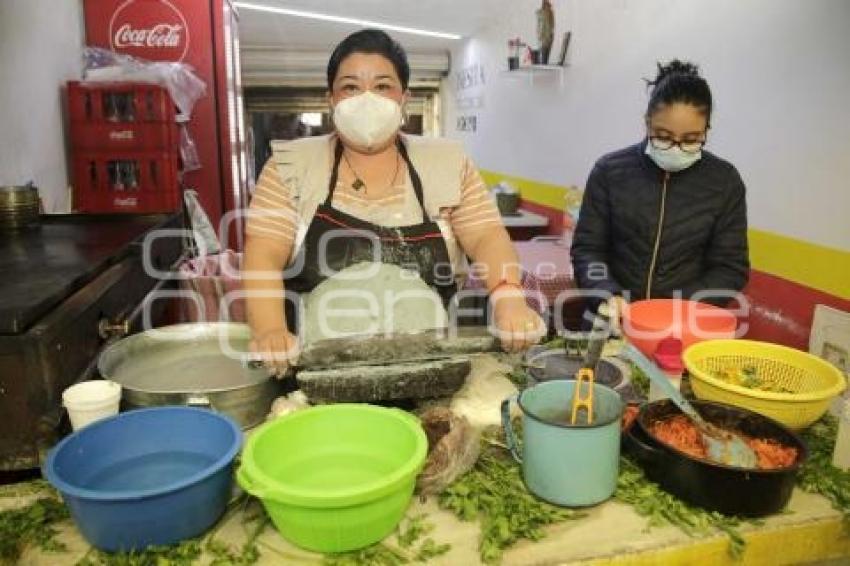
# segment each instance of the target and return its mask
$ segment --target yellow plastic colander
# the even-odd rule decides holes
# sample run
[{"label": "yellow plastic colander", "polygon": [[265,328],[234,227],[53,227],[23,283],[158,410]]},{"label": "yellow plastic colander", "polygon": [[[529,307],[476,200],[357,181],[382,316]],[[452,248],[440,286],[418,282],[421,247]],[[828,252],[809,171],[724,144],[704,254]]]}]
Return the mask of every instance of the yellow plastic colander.
[{"label": "yellow plastic colander", "polygon": [[[769,343],[746,340],[710,340],[690,346],[683,355],[683,360],[690,375],[692,389],[697,398],[737,406],[757,412],[795,429],[802,429],[812,424],[826,412],[832,399],[846,388],[845,379],[841,371],[831,364],[815,356],[796,349]],[[754,367],[757,377],[777,389],[790,391],[786,392],[763,391],[727,382],[713,375],[728,368]]]}]

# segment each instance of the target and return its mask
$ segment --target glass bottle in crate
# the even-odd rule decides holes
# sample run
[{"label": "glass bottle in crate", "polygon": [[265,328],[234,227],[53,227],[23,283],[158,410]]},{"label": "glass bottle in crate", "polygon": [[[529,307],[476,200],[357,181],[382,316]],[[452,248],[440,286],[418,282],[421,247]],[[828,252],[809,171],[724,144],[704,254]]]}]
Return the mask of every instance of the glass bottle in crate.
[{"label": "glass bottle in crate", "polygon": [[122,162],[117,160],[109,160],[107,164],[108,183],[111,190],[116,191],[122,191],[125,189],[124,184]]},{"label": "glass bottle in crate", "polygon": [[113,93],[108,92],[104,93],[102,98],[103,104],[103,114],[108,122],[117,122],[121,120],[116,95]]}]

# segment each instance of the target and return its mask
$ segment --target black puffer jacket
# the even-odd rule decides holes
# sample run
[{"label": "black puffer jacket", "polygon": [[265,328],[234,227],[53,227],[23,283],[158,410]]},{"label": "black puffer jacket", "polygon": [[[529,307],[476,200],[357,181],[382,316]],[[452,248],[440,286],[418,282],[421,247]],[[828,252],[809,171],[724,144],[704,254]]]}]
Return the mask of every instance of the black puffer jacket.
[{"label": "black puffer jacket", "polygon": [[[656,165],[644,152],[646,146],[644,142],[604,156],[595,165],[588,179],[571,250],[573,265],[579,287],[621,294],[628,292],[630,299],[669,297],[679,290],[685,299],[702,290],[739,291],[747,283],[749,269],[745,189],[743,182],[733,165],[704,150],[699,162],[680,172],[668,174]],[[725,297],[701,299],[716,304],[725,304]]]}]

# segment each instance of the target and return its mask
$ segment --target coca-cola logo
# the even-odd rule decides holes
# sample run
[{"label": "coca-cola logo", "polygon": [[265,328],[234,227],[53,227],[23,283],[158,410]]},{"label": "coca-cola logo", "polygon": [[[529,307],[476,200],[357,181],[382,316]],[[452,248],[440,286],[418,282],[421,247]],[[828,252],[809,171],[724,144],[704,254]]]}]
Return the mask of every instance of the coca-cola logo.
[{"label": "coca-cola logo", "polygon": [[127,0],[116,9],[111,18],[109,28],[110,46],[113,50],[146,59],[158,61],[181,61],[187,55],[189,44],[189,30],[183,14],[168,0]]},{"label": "coca-cola logo", "polygon": [[134,29],[129,23],[121,26],[114,35],[113,43],[116,48],[135,47],[180,47],[181,43],[181,35],[182,25],[176,25],[160,24],[148,29]]},{"label": "coca-cola logo", "polygon": [[138,207],[138,197],[116,197],[113,201],[113,205],[117,207],[125,207],[123,208],[132,207]]},{"label": "coca-cola logo", "polygon": [[134,132],[131,130],[124,130],[122,131],[109,131],[109,138],[112,140],[134,140]]}]

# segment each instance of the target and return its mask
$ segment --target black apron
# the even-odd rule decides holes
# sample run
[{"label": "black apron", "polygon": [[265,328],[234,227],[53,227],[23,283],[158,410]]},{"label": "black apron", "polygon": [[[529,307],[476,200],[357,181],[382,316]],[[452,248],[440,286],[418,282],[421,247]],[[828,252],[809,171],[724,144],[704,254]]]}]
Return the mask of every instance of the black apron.
[{"label": "black apron", "polygon": [[[396,265],[415,272],[440,295],[446,308],[457,291],[450,256],[442,233],[437,223],[429,220],[425,207],[421,180],[410,160],[404,144],[399,139],[396,146],[407,166],[412,185],[423,215],[423,222],[401,227],[385,227],[365,221],[335,209],[332,205],[343,149],[342,143],[337,142],[327,198],[317,209],[307,231],[295,265],[302,265],[298,274],[285,280],[286,289],[299,293],[308,293],[326,279],[339,271],[360,262],[378,262]],[[292,305],[287,301],[287,321],[294,321],[290,314]]]}]

